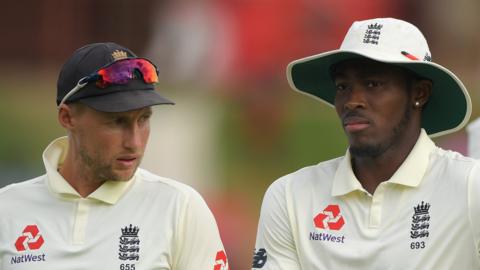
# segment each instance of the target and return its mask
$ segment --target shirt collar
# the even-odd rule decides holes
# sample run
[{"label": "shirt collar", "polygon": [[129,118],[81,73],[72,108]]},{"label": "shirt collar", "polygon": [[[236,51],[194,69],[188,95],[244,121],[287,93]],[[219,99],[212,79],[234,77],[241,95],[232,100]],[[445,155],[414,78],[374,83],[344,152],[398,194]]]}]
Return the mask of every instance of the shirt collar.
[{"label": "shirt collar", "polygon": [[[400,167],[388,181],[388,182],[411,187],[415,187],[419,185],[427,169],[430,153],[435,149],[435,145],[431,139],[429,138],[424,129],[422,129],[419,138],[411,151]],[[356,190],[365,191],[353,172],[351,164],[351,156],[348,150],[343,159],[341,160],[334,177],[331,195],[334,196],[341,196]]]},{"label": "shirt collar", "polygon": [[[43,159],[48,180],[48,184],[51,191],[60,196],[67,198],[81,198],[80,194],[68,183],[58,171],[59,166],[61,166],[65,158],[68,148],[68,137],[62,137],[53,141],[45,150],[43,154]],[[87,198],[95,199],[110,204],[115,204],[127,190],[129,186],[133,183],[136,177],[136,173],[132,178],[127,181],[107,181],[94,191]]]}]

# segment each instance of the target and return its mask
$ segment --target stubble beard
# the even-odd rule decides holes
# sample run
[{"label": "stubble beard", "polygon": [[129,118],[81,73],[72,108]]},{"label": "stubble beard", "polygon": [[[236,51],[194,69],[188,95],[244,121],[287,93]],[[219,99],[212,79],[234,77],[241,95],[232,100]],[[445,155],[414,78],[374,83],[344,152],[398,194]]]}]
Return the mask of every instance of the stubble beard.
[{"label": "stubble beard", "polygon": [[86,177],[92,181],[103,183],[108,180],[113,181],[126,181],[130,179],[133,175],[137,168],[127,177],[123,177],[116,173],[114,171],[111,163],[106,162],[101,158],[99,156],[97,152],[92,155],[86,151],[85,147],[80,147],[79,155],[83,164],[85,168],[85,173],[91,177]]},{"label": "stubble beard", "polygon": [[404,134],[404,132],[411,118],[412,113],[413,109],[407,105],[405,109],[404,114],[401,120],[397,126],[392,130],[392,134],[383,142],[373,145],[350,146],[349,150],[351,155],[355,157],[363,157],[376,158],[380,156],[393,146],[399,141]]}]

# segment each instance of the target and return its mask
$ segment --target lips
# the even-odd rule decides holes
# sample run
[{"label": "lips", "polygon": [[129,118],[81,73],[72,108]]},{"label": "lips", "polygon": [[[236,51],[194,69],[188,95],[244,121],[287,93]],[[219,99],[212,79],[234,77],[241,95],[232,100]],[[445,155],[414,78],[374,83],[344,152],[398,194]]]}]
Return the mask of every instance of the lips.
[{"label": "lips", "polygon": [[356,115],[347,114],[346,116],[342,118],[343,125],[346,131],[350,133],[359,132],[364,130],[370,127],[370,121],[366,118],[362,116]]},{"label": "lips", "polygon": [[117,160],[121,166],[121,167],[128,168],[129,168],[135,165],[138,158],[137,156],[127,155],[129,156],[122,156],[118,158],[117,159]]}]

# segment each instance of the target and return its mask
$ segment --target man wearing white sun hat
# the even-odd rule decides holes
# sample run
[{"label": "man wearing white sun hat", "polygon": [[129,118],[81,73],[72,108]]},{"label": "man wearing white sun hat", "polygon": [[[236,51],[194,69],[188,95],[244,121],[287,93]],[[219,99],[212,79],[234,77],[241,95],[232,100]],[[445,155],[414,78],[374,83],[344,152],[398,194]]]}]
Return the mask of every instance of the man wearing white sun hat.
[{"label": "man wearing white sun hat", "polygon": [[390,17],[354,22],[339,49],[293,61],[287,68],[288,81],[293,89],[318,99],[336,110],[349,143],[345,156],[307,167],[278,179],[267,189],[262,206],[252,269],[480,269],[479,249],[480,233],[480,163],[455,152],[446,151],[436,146],[430,138],[454,132],[462,128],[471,116],[471,102],[468,93],[461,81],[446,68],[433,62],[426,40],[416,26]]}]

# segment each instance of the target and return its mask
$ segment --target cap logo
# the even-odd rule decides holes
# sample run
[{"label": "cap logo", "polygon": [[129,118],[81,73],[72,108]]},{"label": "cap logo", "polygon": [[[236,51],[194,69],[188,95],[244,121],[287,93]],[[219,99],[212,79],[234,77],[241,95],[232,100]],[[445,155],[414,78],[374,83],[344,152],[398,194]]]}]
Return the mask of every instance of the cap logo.
[{"label": "cap logo", "polygon": [[364,36],[363,43],[367,44],[371,44],[378,45],[379,37],[380,39],[381,30],[383,27],[383,25],[382,24],[374,23],[376,24],[371,24],[367,26],[367,29]]},{"label": "cap logo", "polygon": [[115,61],[122,59],[124,59],[128,57],[126,52],[124,51],[118,50],[116,50],[111,54]]},{"label": "cap logo", "polygon": [[431,62],[432,60],[432,58],[430,54],[428,53],[426,53],[423,60],[426,61]]}]

